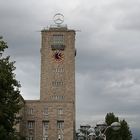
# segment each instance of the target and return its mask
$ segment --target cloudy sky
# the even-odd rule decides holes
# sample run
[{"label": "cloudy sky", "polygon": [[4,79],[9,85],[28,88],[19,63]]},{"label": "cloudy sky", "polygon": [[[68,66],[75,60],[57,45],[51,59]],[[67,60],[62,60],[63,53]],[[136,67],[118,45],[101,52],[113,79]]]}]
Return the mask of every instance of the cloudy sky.
[{"label": "cloudy sky", "polygon": [[64,24],[67,24],[69,28],[77,30],[76,39],[76,46],[77,50],[76,63],[76,93],[77,125],[90,123],[93,125],[99,121],[104,120],[105,115],[109,112],[114,112],[116,116],[122,119],[124,118],[129,124],[131,128],[140,131],[140,55],[140,0],[62,0],[26,0],[22,1],[18,0],[0,0],[0,33],[8,44],[9,48],[6,52],[10,55],[12,60],[16,60],[16,75],[22,86],[21,91],[22,96],[26,99],[39,99],[40,75],[40,53],[41,39],[40,30],[52,24],[53,24],[53,15],[59,12],[65,16],[65,20]]}]

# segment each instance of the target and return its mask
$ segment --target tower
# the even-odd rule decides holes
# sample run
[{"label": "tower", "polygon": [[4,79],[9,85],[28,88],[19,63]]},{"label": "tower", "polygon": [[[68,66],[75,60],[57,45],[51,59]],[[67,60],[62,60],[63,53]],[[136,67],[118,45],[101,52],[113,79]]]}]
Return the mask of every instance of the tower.
[{"label": "tower", "polygon": [[54,18],[56,25],[51,27],[47,29],[43,29],[41,32],[42,39],[41,48],[40,53],[41,51],[41,67],[40,90],[40,100],[25,100],[25,105],[21,112],[22,119],[21,120],[20,131],[21,135],[27,138],[27,140],[73,140],[75,136],[75,31],[67,28],[67,26],[62,25],[63,19],[63,15],[57,13]]},{"label": "tower", "polygon": [[[42,30],[42,36],[41,57],[41,69],[40,94],[40,98],[41,102],[46,102],[48,107],[48,113],[49,117],[48,124],[51,129],[49,130],[48,131],[48,135],[50,139],[51,140],[59,139],[72,140],[74,136],[75,126],[75,31],[69,29],[65,26],[63,26],[59,24],[55,25],[57,26],[50,27],[49,29]],[[50,132],[50,137],[49,135]]]}]

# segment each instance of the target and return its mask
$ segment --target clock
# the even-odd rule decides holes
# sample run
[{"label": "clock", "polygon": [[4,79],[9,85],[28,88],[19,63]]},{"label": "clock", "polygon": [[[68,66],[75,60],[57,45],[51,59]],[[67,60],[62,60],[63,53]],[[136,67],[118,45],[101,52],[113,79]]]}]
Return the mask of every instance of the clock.
[{"label": "clock", "polygon": [[53,56],[54,60],[58,62],[63,60],[64,56],[64,54],[59,50],[53,52]]}]

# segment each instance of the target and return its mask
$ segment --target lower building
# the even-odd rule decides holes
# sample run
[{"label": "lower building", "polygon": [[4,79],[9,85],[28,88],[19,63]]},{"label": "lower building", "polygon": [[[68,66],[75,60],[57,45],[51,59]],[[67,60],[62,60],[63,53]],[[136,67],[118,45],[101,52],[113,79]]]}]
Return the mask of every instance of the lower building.
[{"label": "lower building", "polygon": [[71,109],[74,106],[70,103],[52,103],[42,102],[39,100],[26,100],[25,102],[24,113],[22,117],[22,122],[20,126],[21,134],[22,136],[26,137],[27,140],[55,140],[53,139],[60,140],[58,139],[62,140],[66,139],[69,140],[73,139],[75,130],[74,123],[74,119],[73,113]]}]

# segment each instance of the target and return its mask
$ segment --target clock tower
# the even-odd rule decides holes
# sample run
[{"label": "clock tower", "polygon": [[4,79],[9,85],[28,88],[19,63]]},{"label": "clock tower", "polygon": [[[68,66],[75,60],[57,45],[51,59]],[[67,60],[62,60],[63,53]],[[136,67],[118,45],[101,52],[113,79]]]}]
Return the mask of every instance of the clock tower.
[{"label": "clock tower", "polygon": [[[57,25],[48,29],[42,30],[42,36],[41,57],[41,71],[40,92],[40,100],[41,102],[45,102],[47,103],[48,113],[49,119],[47,120],[49,125],[48,135],[48,139],[53,140],[58,140],[56,139],[64,140],[62,139],[68,140],[72,140],[74,139],[75,127],[75,31],[69,29],[65,26],[60,25],[60,20],[59,23],[56,23]],[[56,20],[58,19],[55,16]]]}]

